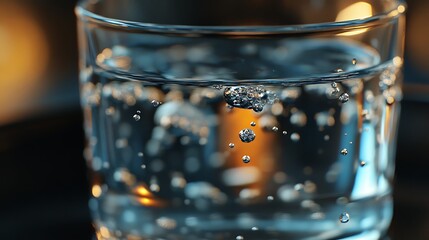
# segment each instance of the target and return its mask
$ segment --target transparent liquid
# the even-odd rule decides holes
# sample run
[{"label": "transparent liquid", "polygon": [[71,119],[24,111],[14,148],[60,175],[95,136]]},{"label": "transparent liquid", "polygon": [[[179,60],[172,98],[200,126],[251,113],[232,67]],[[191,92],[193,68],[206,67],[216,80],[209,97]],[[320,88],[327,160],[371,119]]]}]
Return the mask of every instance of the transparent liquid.
[{"label": "transparent liquid", "polygon": [[[203,54],[194,49],[194,54],[179,60],[187,65],[176,63],[168,55],[174,48],[164,49],[165,58],[154,69],[164,66],[167,80],[151,79],[149,75],[133,75],[139,68],[150,69],[139,49],[116,48],[122,56],[115,56],[115,48],[96,59],[100,66],[82,71],[82,101],[86,116],[86,130],[89,141],[85,154],[93,172],[92,199],[90,203],[99,239],[295,239],[377,239],[386,231],[392,216],[391,183],[393,175],[394,140],[400,97],[398,65],[395,61],[381,64],[377,63],[377,55],[368,48],[351,44],[316,40],[311,42],[301,42],[294,50],[299,52],[289,59],[279,59],[274,51],[247,45],[242,48],[240,54],[256,54],[270,56],[264,61],[252,62],[252,58],[246,58],[246,64],[227,65],[220,63],[209,65],[202,69],[192,65],[192,57]],[[291,74],[312,76],[295,82],[270,80],[278,74],[286,75]],[[235,76],[246,80],[255,75],[266,80],[254,83],[226,80]],[[317,59],[322,54],[324,61],[319,64],[306,65],[305,59]],[[175,81],[174,76],[199,75],[188,81]],[[256,137],[252,139],[239,134],[244,129],[251,129]],[[228,75],[221,79],[211,75],[220,73]],[[233,71],[247,66],[250,71]],[[328,68],[333,74],[323,75]],[[356,70],[356,74],[344,74]],[[210,59],[210,53],[203,58]],[[189,53],[190,48],[182,50]]]}]

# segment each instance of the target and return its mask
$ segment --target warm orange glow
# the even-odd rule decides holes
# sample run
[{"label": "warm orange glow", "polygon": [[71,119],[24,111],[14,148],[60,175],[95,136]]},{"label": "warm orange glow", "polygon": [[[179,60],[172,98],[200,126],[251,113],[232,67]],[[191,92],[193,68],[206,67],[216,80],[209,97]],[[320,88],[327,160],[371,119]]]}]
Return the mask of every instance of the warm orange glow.
[{"label": "warm orange glow", "polygon": [[102,193],[102,187],[101,189],[100,185],[96,185],[98,184],[94,185],[93,184],[92,191],[92,195],[96,198],[100,197]]},{"label": "warm orange glow", "polygon": [[[237,187],[236,188],[237,195],[244,187],[254,189],[262,194],[261,195],[267,194],[265,186],[275,172],[275,158],[274,154],[275,150],[271,147],[276,140],[276,136],[281,135],[269,131],[267,132],[263,131],[258,122],[259,116],[255,114],[252,110],[235,108],[230,112],[219,110],[222,112],[221,121],[228,124],[219,125],[221,126],[220,133],[222,135],[220,139],[223,139],[227,142],[222,142],[225,151],[230,151],[225,167],[231,170],[243,170],[243,172],[250,170],[253,179],[248,179],[245,181],[237,181],[230,177],[228,185]],[[246,127],[255,131],[256,137],[254,141],[250,143],[244,143],[239,139],[238,132]],[[249,155],[252,160],[248,163],[243,163],[242,159],[243,155]],[[230,142],[235,144],[234,150],[229,149],[228,145]],[[257,126],[253,127],[249,124],[253,121],[257,122]],[[225,107],[224,105],[220,107]]]},{"label": "warm orange glow", "polygon": [[29,104],[33,102],[35,97],[39,94],[43,84],[41,84],[43,74],[46,69],[48,60],[48,44],[41,28],[31,14],[22,7],[16,4],[0,3],[0,103],[2,107],[0,109],[0,124],[10,121],[26,113]]},{"label": "warm orange glow", "polygon": [[402,58],[398,56],[394,57],[392,61],[394,65],[394,66],[398,67],[402,66],[403,62]]},{"label": "warm orange glow", "polygon": [[397,9],[398,12],[400,13],[404,13],[406,9],[404,5],[399,5]]},{"label": "warm orange glow", "polygon": [[99,229],[99,232],[102,237],[107,239],[111,237],[110,233],[108,229],[109,228],[107,228],[103,226],[102,225]]},{"label": "warm orange glow", "polygon": [[137,199],[137,203],[138,202],[144,206],[149,207],[160,207],[165,206],[165,202],[161,200],[153,198],[145,197],[138,197]]},{"label": "warm orange glow", "polygon": [[[372,8],[372,7],[369,3],[365,2],[357,2],[341,10],[338,14],[335,21],[338,22],[353,20],[362,19],[370,17],[373,15]],[[367,31],[367,28],[360,28],[362,29],[358,29],[338,34],[338,35],[343,36],[350,36],[359,34]]]},{"label": "warm orange glow", "polygon": [[142,186],[139,186],[135,188],[135,193],[140,196],[144,197],[148,197],[152,196],[152,194],[146,187]]}]

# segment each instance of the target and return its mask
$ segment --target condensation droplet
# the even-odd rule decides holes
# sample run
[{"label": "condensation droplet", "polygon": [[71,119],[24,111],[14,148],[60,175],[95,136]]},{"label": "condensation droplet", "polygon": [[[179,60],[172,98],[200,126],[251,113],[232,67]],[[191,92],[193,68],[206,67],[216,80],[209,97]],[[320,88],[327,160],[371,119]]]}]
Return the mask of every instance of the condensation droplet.
[{"label": "condensation droplet", "polygon": [[233,143],[229,143],[228,147],[229,145],[229,149],[230,147],[231,149],[235,147],[235,144]]},{"label": "condensation droplet", "polygon": [[292,133],[290,136],[291,140],[295,142],[298,142],[300,139],[300,135],[297,133]]},{"label": "condensation droplet", "polygon": [[249,124],[253,127],[256,126],[256,122],[253,121]]},{"label": "condensation droplet", "polygon": [[242,161],[245,163],[249,163],[251,159],[250,160],[250,156],[246,155],[245,154],[242,158]]},{"label": "condensation droplet", "polygon": [[251,129],[244,129],[239,132],[239,138],[240,138],[242,142],[248,143],[253,141],[255,139],[256,135]]},{"label": "condensation droplet", "polygon": [[345,148],[343,149],[342,149],[340,153],[343,155],[347,155],[348,154],[348,150]]},{"label": "condensation droplet", "polygon": [[339,97],[339,101],[342,103],[347,103],[345,102],[349,101],[349,97],[348,93],[342,93]]},{"label": "condensation droplet", "polygon": [[270,195],[271,196],[267,196],[267,200],[269,201],[273,201],[274,199],[274,197]]},{"label": "condensation droplet", "polygon": [[134,113],[133,118],[135,121],[139,121],[141,118],[141,116],[137,114],[135,114]]},{"label": "condensation droplet", "polygon": [[346,212],[342,212],[344,213],[341,213],[339,217],[339,221],[342,223],[346,223],[349,222],[350,218],[349,214]]}]

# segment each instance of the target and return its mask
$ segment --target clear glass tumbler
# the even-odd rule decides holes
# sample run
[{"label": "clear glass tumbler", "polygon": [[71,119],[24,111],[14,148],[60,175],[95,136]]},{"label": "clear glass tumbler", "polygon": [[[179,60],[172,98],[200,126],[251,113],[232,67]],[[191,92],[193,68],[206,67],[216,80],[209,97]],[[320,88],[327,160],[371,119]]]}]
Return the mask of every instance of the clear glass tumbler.
[{"label": "clear glass tumbler", "polygon": [[395,0],[358,1],[354,0],[305,0],[297,1],[275,0],[223,0],[211,1],[189,0],[89,0],[80,2],[76,8],[80,38],[81,96],[88,142],[85,154],[92,178],[92,197],[90,204],[98,239],[164,239],[183,240],[206,239],[256,239],[260,240],[289,239],[377,239],[384,235],[392,218],[392,180],[394,173],[395,140],[401,96],[401,75],[405,4]]}]

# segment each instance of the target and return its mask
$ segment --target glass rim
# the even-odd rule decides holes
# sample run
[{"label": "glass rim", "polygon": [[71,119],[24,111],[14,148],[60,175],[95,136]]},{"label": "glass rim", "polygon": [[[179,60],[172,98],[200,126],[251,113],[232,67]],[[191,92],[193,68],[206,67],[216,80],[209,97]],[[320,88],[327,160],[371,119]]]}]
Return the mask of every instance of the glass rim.
[{"label": "glass rim", "polygon": [[79,17],[79,21],[89,22],[97,24],[103,27],[116,29],[124,31],[143,32],[151,32],[180,34],[225,35],[260,35],[296,33],[321,32],[349,29],[353,29],[383,24],[397,18],[405,13],[407,6],[404,0],[396,0],[396,5],[390,10],[365,18],[341,21],[337,22],[333,21],[329,22],[312,23],[291,25],[245,25],[227,26],[215,25],[211,26],[195,25],[165,24],[149,23],[106,17],[89,10],[84,6],[90,1],[86,0],[80,0],[75,7],[75,14]]}]

